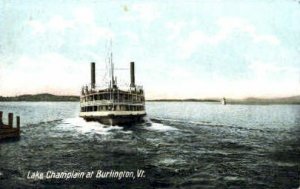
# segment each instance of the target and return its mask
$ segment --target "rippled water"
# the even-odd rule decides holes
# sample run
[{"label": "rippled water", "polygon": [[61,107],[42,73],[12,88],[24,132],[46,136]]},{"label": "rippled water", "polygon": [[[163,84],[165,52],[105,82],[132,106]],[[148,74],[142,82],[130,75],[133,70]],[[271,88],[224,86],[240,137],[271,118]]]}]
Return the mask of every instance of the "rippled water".
[{"label": "rippled water", "polygon": [[[105,126],[95,122],[87,122],[78,117],[79,104],[71,102],[37,102],[6,103],[0,102],[0,110],[4,111],[4,119],[9,111],[21,116],[22,135],[19,141],[0,143],[0,188],[75,188],[220,188],[298,188],[300,180],[300,106],[294,105],[223,105],[211,103],[170,102],[166,103],[156,102],[147,103],[148,122],[124,128],[117,126]],[[147,177],[136,179],[125,178],[119,179],[59,179],[33,180],[27,178],[28,171],[93,171],[100,170],[134,171],[140,169],[145,171]]]}]

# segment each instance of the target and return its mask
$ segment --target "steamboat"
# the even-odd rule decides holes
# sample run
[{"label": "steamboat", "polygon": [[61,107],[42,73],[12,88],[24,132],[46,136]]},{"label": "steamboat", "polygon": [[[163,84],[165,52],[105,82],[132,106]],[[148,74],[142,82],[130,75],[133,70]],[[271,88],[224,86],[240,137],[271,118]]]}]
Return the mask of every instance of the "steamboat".
[{"label": "steamboat", "polygon": [[114,77],[114,65],[112,61],[112,53],[109,59],[109,73],[110,71],[109,81],[104,87],[100,87],[96,86],[96,73],[95,68],[96,66],[94,62],[91,63],[91,83],[82,87],[80,99],[80,117],[81,117],[88,121],[97,121],[103,124],[108,125],[131,125],[135,123],[142,122],[144,121],[144,116],[146,115],[145,106],[145,100],[143,87],[135,84],[135,66],[134,62],[130,62],[130,85],[125,88],[127,89],[122,89],[118,86],[116,77]]}]

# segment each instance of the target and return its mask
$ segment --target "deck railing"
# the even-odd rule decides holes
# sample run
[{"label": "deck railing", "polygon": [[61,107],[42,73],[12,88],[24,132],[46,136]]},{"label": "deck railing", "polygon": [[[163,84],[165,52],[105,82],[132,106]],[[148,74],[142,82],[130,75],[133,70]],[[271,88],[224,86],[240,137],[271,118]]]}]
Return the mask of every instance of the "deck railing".
[{"label": "deck railing", "polygon": [[81,102],[80,105],[81,107],[90,106],[108,105],[112,105],[110,104],[117,105],[143,105],[146,103],[142,102],[137,102],[127,100],[129,101],[122,101],[122,102],[115,100],[95,100],[93,101]]}]

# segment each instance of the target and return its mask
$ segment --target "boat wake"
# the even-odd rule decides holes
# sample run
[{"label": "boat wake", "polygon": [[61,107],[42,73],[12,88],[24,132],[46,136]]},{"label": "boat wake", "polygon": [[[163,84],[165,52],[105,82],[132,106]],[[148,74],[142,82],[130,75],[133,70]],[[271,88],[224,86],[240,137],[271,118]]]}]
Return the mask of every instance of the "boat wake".
[{"label": "boat wake", "polygon": [[72,118],[64,119],[60,125],[58,127],[62,128],[60,129],[71,130],[75,130],[82,134],[93,133],[95,133],[103,135],[107,135],[112,133],[113,131],[118,130],[122,130],[123,128],[119,126],[112,126],[104,125],[98,122],[92,121],[88,122],[83,119],[84,118],[77,117],[76,118]]},{"label": "boat wake", "polygon": [[157,131],[161,132],[170,131],[174,131],[178,130],[177,128],[170,126],[159,123],[152,122],[150,126],[149,125],[144,128],[151,131]]}]

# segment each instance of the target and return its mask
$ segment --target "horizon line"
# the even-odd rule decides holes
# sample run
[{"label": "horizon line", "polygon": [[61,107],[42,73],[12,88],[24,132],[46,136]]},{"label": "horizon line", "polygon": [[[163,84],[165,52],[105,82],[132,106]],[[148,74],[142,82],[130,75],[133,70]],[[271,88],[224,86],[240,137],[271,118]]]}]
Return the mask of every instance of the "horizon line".
[{"label": "horizon line", "polygon": [[[165,100],[179,100],[177,101],[184,100],[215,100],[224,98],[231,99],[246,99],[253,98],[266,99],[270,99],[287,98],[296,97],[300,96],[300,94],[296,94],[298,95],[280,96],[267,97],[265,96],[249,96],[236,98],[227,96],[215,97],[216,96],[208,97],[201,97],[197,98],[197,97],[177,98],[152,98],[146,99],[146,101]],[[58,94],[52,93],[42,92],[40,93],[26,93],[18,95],[10,96],[4,96],[0,94],[0,97],[8,97],[6,98],[17,97],[27,95],[44,95],[63,96],[67,96],[80,97],[80,95],[68,94]]]}]

